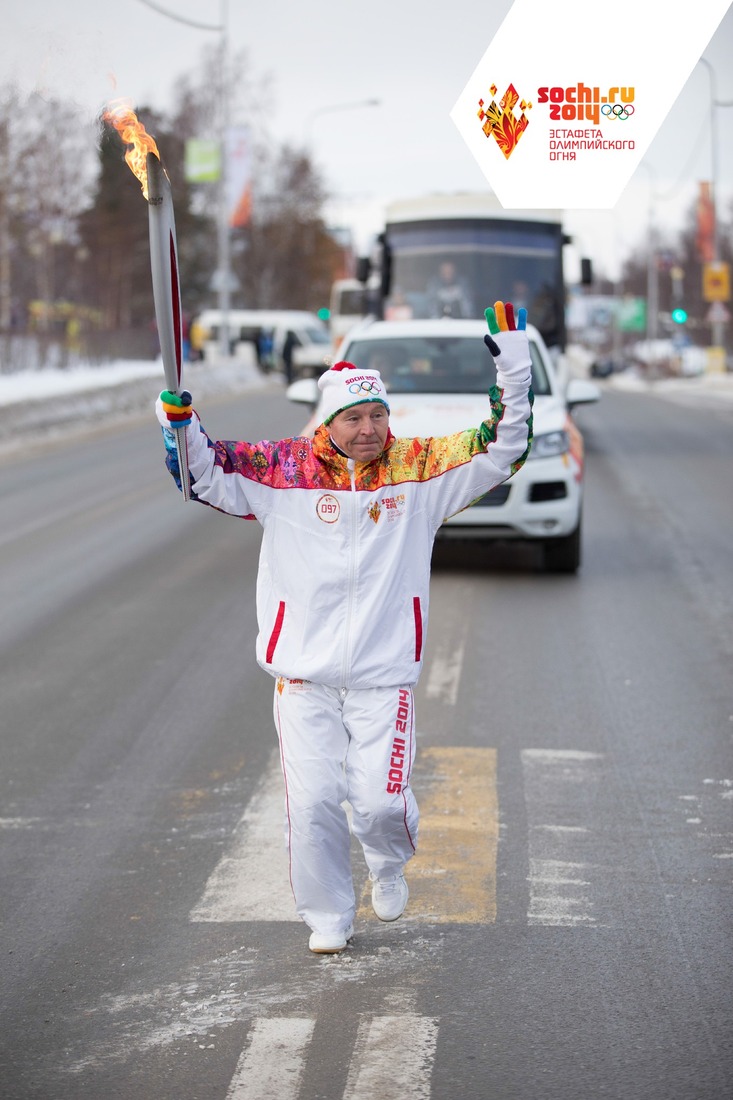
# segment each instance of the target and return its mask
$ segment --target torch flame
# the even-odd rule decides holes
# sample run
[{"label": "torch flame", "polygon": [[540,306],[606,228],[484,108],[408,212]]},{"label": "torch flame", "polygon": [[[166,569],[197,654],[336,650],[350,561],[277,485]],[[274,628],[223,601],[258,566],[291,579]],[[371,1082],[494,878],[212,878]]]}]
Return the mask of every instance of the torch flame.
[{"label": "torch flame", "polygon": [[125,159],[128,165],[141,184],[144,197],[148,200],[147,154],[152,151],[160,160],[160,155],[155,140],[149,135],[133,110],[126,102],[120,101],[108,105],[102,116],[104,121],[115,128],[124,142],[131,147],[125,152]]}]

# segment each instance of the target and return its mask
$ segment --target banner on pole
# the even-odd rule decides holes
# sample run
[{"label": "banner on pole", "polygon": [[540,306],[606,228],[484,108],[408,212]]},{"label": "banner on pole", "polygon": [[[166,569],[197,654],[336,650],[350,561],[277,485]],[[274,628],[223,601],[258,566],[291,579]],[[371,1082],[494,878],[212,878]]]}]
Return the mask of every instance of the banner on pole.
[{"label": "banner on pole", "polygon": [[221,156],[219,143],[214,140],[206,139],[188,139],[185,144],[185,178],[187,182],[194,183],[217,182],[221,175]]},{"label": "banner on pole", "polygon": [[227,209],[229,226],[233,228],[242,228],[248,224],[251,216],[252,200],[251,175],[252,161],[252,151],[250,129],[246,126],[236,126],[230,128],[227,134],[226,150],[227,158]]}]

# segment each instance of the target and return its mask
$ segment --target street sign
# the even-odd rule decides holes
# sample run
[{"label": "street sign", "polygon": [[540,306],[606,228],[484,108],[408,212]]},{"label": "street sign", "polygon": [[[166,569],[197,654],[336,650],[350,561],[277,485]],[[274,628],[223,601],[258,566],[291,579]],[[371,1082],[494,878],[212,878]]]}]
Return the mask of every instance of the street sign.
[{"label": "street sign", "polygon": [[626,297],[617,302],[617,322],[619,330],[625,332],[643,332],[646,328],[646,302],[644,298]]},{"label": "street sign", "polygon": [[730,312],[722,301],[716,301],[711,304],[706,316],[707,322],[711,324],[719,323],[723,324],[727,323],[730,318]]},{"label": "street sign", "polygon": [[730,300],[730,288],[729,265],[723,262],[710,262],[703,265],[703,297],[705,301],[716,303],[726,302]]}]

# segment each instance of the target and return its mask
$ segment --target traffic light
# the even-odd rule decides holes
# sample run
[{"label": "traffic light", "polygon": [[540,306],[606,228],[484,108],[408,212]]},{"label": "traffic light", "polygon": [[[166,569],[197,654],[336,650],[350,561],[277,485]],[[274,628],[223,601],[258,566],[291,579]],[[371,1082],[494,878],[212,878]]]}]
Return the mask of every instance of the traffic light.
[{"label": "traffic light", "polygon": [[318,318],[322,321],[327,322],[329,321],[331,312],[328,307],[322,307],[318,309],[317,314]]},{"label": "traffic light", "polygon": [[688,320],[688,315],[685,309],[679,307],[672,310],[671,315],[672,321],[677,324],[683,324]]}]

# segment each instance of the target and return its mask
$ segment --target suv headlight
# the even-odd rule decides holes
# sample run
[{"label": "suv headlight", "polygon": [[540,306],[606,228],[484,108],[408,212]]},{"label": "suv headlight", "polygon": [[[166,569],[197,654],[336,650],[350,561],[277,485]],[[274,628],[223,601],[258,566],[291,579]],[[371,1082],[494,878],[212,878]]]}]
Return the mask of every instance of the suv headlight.
[{"label": "suv headlight", "polygon": [[528,459],[553,457],[567,453],[570,448],[570,441],[568,432],[564,430],[560,430],[543,434],[534,437]]}]

